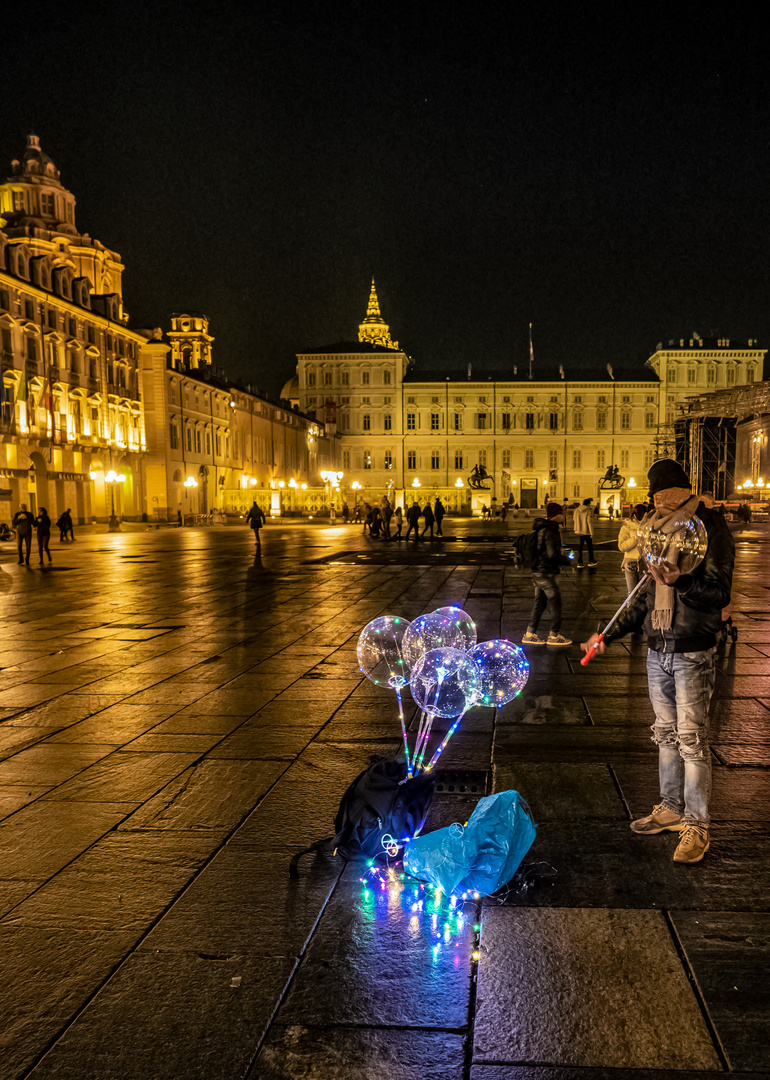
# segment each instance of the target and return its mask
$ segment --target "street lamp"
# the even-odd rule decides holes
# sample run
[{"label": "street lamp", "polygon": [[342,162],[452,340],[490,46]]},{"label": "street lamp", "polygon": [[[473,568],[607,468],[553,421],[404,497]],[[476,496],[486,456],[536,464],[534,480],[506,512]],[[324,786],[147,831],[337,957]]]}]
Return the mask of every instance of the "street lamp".
[{"label": "street lamp", "polygon": [[115,505],[114,490],[116,484],[125,482],[126,478],[124,474],[117,474],[114,470],[110,470],[104,477],[105,482],[109,487],[111,498],[111,510],[108,527],[108,532],[121,532],[120,524],[115,512]]},{"label": "street lamp", "polygon": [[339,490],[340,482],[345,474],[341,471],[331,471],[325,470],[320,472],[320,476],[325,485],[330,509],[330,523],[336,523],[336,499],[334,496]]}]

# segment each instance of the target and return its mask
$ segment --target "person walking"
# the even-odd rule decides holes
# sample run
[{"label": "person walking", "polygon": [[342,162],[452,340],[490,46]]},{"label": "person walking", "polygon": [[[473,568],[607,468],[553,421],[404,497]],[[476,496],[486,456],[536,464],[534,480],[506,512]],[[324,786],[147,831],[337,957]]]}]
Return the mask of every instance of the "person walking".
[{"label": "person walking", "polygon": [[250,527],[254,532],[257,552],[261,550],[260,531],[264,525],[266,520],[264,513],[255,500],[254,503],[246,515],[246,520]]},{"label": "person walking", "polygon": [[45,507],[41,507],[39,512],[35,520],[39,553],[39,557],[40,565],[44,563],[43,553],[45,552],[48,556],[49,563],[52,562],[52,558],[49,547],[51,527],[51,519]]},{"label": "person walking", "polygon": [[411,532],[414,531],[414,540],[416,544],[419,540],[419,521],[421,514],[421,509],[415,498],[413,504],[406,510],[406,516],[408,527],[405,539],[408,540]]},{"label": "person walking", "polygon": [[639,541],[638,526],[646,515],[647,509],[644,504],[636,504],[633,509],[631,517],[622,521],[618,539],[618,548],[624,554],[621,566],[624,573],[627,589],[629,595],[642,577],[643,571],[640,564],[641,555],[639,547]]},{"label": "person walking", "polygon": [[[716,636],[721,630],[721,611],[729,604],[735,552],[734,540],[722,517],[693,495],[689,478],[678,462],[667,458],[653,464],[647,475],[655,508],[642,522],[675,539],[694,514],[702,521],[708,537],[705,557],[691,573],[683,573],[671,561],[647,565],[651,580],[597,647],[600,654],[614,641],[643,627],[647,637],[647,663],[648,691],[655,715],[652,740],[657,744],[660,800],[649,815],[630,822],[633,831],[644,836],[672,830],[680,835],[673,857],[676,863],[692,864],[701,861],[709,849],[709,801],[711,786],[711,755],[709,746],[708,714],[715,681]],[[586,651],[600,640],[596,633],[580,646]]]},{"label": "person walking", "polygon": [[393,513],[392,505],[387,495],[382,498],[380,505],[380,511],[382,522],[383,541],[390,541],[390,524]]},{"label": "person walking", "polygon": [[371,527],[373,519],[372,507],[368,502],[364,502],[361,518],[363,522],[363,534],[366,535],[368,528],[371,533]]},{"label": "person walking", "polygon": [[594,557],[593,540],[593,523],[592,498],[586,498],[581,505],[574,509],[574,531],[578,538],[577,569],[583,569],[583,547],[587,546],[588,558],[587,567],[594,568],[598,565]]},{"label": "person walking", "polygon": [[[26,504],[22,503],[19,510],[14,516],[12,523],[12,527],[16,529],[17,535],[18,560],[19,564],[29,564],[30,558],[32,530],[35,523],[35,518],[27,509]],[[23,548],[26,548],[26,560],[23,554]]]},{"label": "person walking", "polygon": [[72,518],[70,509],[68,507],[60,516],[56,523],[57,526],[60,530],[60,542],[68,542],[70,537],[74,542],[74,535]]},{"label": "person walking", "polygon": [[425,523],[425,525],[420,536],[423,537],[428,529],[430,529],[430,539],[434,540],[434,533],[433,533],[435,517],[429,501],[428,500],[422,512]]},{"label": "person walking", "polygon": [[350,513],[349,507],[346,501],[343,501],[342,507],[342,511],[343,521],[346,526],[349,523]]},{"label": "person walking", "polygon": [[[534,602],[527,629],[522,640],[524,644],[557,646],[569,646],[572,642],[561,634],[562,608],[561,596],[557,580],[561,566],[571,566],[571,560],[562,554],[560,527],[564,521],[564,511],[562,505],[550,500],[546,509],[546,518],[538,517],[533,523],[533,530],[536,534],[535,553],[532,564],[532,577],[534,589]],[[539,622],[547,607],[551,615],[551,628],[547,639],[540,638],[537,633]]]},{"label": "person walking", "polygon": [[442,521],[445,515],[445,509],[439,497],[437,497],[435,501],[433,510],[436,526],[436,531],[438,536],[443,536],[442,529]]},{"label": "person walking", "polygon": [[394,539],[398,541],[402,541],[403,515],[403,511],[400,505],[396,507],[393,517],[396,531],[395,534]]}]

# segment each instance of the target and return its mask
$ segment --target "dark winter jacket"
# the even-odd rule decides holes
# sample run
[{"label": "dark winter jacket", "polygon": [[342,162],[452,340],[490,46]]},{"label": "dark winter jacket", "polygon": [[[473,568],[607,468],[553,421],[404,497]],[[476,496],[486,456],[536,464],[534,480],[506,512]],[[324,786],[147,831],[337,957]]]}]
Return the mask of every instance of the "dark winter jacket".
[{"label": "dark winter jacket", "polygon": [[410,526],[413,526],[417,524],[421,515],[421,510],[418,504],[412,504],[406,511],[406,519]]},{"label": "dark winter jacket", "polygon": [[445,509],[442,503],[437,499],[434,508],[435,520],[440,523],[445,515]]},{"label": "dark winter jacket", "polygon": [[427,526],[433,524],[435,519],[431,505],[428,503],[424,508],[423,512],[423,516]]},{"label": "dark winter jacket", "polygon": [[560,531],[556,523],[542,517],[534,520],[533,529],[537,535],[536,553],[532,565],[533,573],[549,575],[556,575],[560,573],[560,567],[564,565],[571,565],[570,559],[562,555]]},{"label": "dark winter jacket", "polygon": [[696,652],[716,646],[716,635],[721,631],[721,611],[729,605],[735,550],[733,538],[722,516],[700,503],[695,512],[706,528],[708,539],[707,551],[703,560],[691,574],[681,575],[674,584],[674,608],[671,628],[666,631],[652,627],[652,613],[655,603],[655,580],[650,580],[634,602],[623,614],[604,640],[606,644],[631,632],[644,629],[648,647],[657,652]]}]

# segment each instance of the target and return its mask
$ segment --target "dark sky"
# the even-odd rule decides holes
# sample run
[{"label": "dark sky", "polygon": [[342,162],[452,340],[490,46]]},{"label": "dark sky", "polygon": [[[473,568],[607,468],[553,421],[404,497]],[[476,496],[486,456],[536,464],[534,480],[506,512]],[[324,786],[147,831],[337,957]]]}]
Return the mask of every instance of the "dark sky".
[{"label": "dark sky", "polygon": [[770,247],[770,123],[763,30],[744,16],[687,4],[648,7],[544,4],[525,14],[521,5],[348,4],[140,5],[12,5],[3,15],[1,168],[22,151],[26,133],[35,131],[78,200],[78,226],[120,252],[126,265],[123,296],[133,325],[164,325],[171,310],[202,310],[211,320],[217,364],[275,394],[294,367],[294,352],[356,337],[374,274],[384,316],[420,371],[464,368],[467,362],[503,373],[528,362],[528,322],[534,323],[536,367],[563,363],[570,378],[612,363],[622,371],[642,364],[659,340],[701,333],[770,341],[767,258]]}]

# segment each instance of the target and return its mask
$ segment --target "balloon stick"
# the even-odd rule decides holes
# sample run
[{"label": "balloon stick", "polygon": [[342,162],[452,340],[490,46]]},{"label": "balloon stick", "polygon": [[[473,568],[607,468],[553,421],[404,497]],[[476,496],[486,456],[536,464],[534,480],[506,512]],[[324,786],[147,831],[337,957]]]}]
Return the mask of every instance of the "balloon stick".
[{"label": "balloon stick", "polygon": [[431,731],[434,716],[430,715],[427,720],[425,731],[423,737],[422,747],[420,757],[417,763],[417,770],[421,769]]},{"label": "balloon stick", "polygon": [[407,776],[411,776],[412,774],[410,762],[409,749],[401,693],[401,683],[396,683],[395,690],[397,696],[399,712],[399,716],[404,744]]},{"label": "balloon stick", "polygon": [[586,666],[592,658],[600,645],[603,641],[606,634],[616,622],[622,613],[633,601],[650,578],[650,574],[646,571],[637,584],[620,607],[613,616],[599,635],[596,642],[586,651],[585,655],[580,662],[582,666]]},{"label": "balloon stick", "polygon": [[433,767],[448,743],[461,721],[466,712],[462,712],[457,718],[442,741],[437,748],[433,756],[424,770],[429,772]]}]

